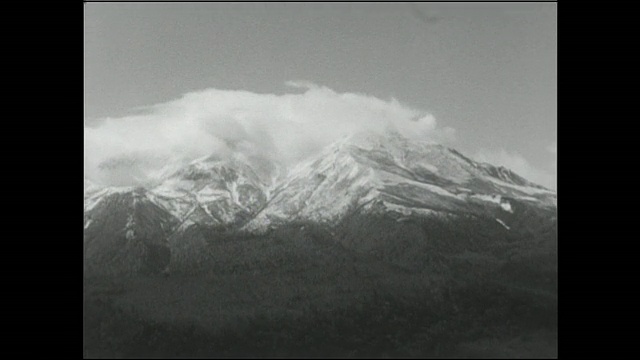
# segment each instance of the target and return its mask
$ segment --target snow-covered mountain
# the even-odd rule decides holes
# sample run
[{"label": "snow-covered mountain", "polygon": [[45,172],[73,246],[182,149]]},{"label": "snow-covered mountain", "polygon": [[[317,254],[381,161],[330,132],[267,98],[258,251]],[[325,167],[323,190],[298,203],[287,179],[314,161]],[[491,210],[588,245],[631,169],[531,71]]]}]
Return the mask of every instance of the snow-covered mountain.
[{"label": "snow-covered mountain", "polygon": [[184,262],[195,255],[193,249],[205,246],[208,231],[234,230],[256,234],[293,223],[310,222],[333,228],[353,214],[386,214],[400,220],[409,217],[454,218],[461,215],[488,218],[506,230],[522,225],[524,213],[539,212],[543,216],[554,216],[556,204],[556,193],[530,182],[507,169],[473,161],[454,150],[438,144],[409,140],[397,134],[360,133],[343,139],[329,146],[319,155],[293,167],[283,177],[279,167],[265,159],[249,159],[238,156],[227,158],[212,156],[202,158],[185,165],[168,164],[155,181],[144,187],[102,188],[85,180],[85,241],[89,263],[115,263],[117,259],[134,261],[129,271],[164,267],[177,256]]},{"label": "snow-covered mountain", "polygon": [[555,192],[529,182],[507,169],[473,161],[454,150],[437,144],[411,141],[397,134],[379,135],[367,133],[352,136],[330,146],[318,156],[295,167],[286,179],[275,188],[267,206],[244,228],[250,231],[257,231],[296,219],[315,222],[334,223],[349,213],[376,208],[408,215],[412,214],[422,216],[465,213],[478,214],[499,209],[505,212],[512,212],[510,201],[523,201],[546,207],[555,206]]},{"label": "snow-covered mountain", "polygon": [[[179,167],[169,164],[162,176],[143,186],[147,199],[166,211],[184,226],[195,224],[217,226],[226,226],[244,222],[262,207],[266,202],[270,186],[273,180],[270,174],[256,170],[246,162],[238,158],[222,159],[215,156],[208,156]],[[90,213],[97,204],[117,194],[134,192],[141,187],[111,187],[101,188],[89,181],[85,181],[85,212]]]},{"label": "snow-covered mountain", "polygon": [[197,224],[220,226],[244,223],[263,207],[267,200],[271,179],[268,174],[261,174],[245,162],[237,159],[224,160],[214,156],[210,156],[193,162],[185,167],[167,176],[161,184],[152,188],[151,191],[154,195],[154,200],[186,225]]}]

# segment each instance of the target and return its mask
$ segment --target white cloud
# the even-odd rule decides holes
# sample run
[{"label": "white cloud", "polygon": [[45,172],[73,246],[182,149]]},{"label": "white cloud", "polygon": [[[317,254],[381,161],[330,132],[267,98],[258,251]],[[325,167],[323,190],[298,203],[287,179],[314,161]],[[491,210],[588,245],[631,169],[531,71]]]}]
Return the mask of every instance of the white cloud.
[{"label": "white cloud", "polygon": [[476,153],[474,158],[478,161],[485,162],[495,165],[500,165],[512,170],[519,175],[532,182],[546,187],[552,189],[556,189],[557,185],[557,173],[554,168],[553,172],[546,171],[535,167],[528,162],[523,156],[516,152],[509,152],[504,149],[494,150],[482,149]]},{"label": "white cloud", "polygon": [[550,144],[547,148],[547,151],[553,154],[557,154],[557,143],[555,140],[554,142]]},{"label": "white cloud", "polygon": [[144,108],[144,113],[133,116],[103,119],[99,125],[85,128],[85,177],[97,182],[109,184],[132,184],[171,161],[194,158],[215,153],[224,155],[230,151],[264,157],[285,164],[290,164],[308,156],[341,137],[356,132],[365,130],[379,132],[395,130],[408,137],[446,142],[454,140],[455,132],[452,128],[440,128],[432,115],[425,111],[409,107],[394,99],[384,100],[368,95],[352,93],[339,93],[326,87],[303,81],[292,81],[285,84],[305,91],[301,93],[288,93],[283,95],[261,94],[251,92],[211,89],[189,93],[176,100]]}]

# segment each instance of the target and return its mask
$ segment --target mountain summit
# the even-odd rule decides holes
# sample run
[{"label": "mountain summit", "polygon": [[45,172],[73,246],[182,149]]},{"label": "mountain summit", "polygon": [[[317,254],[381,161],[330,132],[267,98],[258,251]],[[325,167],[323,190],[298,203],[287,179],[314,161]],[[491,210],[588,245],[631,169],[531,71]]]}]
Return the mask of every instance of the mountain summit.
[{"label": "mountain summit", "polygon": [[395,133],[386,136],[368,133],[355,135],[327,147],[321,154],[293,168],[288,177],[274,188],[272,196],[265,207],[245,229],[255,230],[288,222],[293,219],[332,223],[353,212],[382,207],[388,211],[425,216],[437,214],[479,214],[497,207],[511,212],[510,200],[527,202],[542,207],[552,207],[555,203],[555,193],[538,185],[532,184],[509,170],[473,161],[454,150],[438,144],[409,140]]}]

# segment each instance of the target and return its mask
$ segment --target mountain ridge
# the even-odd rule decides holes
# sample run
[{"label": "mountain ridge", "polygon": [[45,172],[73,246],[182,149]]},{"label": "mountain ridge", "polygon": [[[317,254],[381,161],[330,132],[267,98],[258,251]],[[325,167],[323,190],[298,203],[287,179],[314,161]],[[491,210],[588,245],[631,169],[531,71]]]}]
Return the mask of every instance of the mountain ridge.
[{"label": "mountain ridge", "polygon": [[[507,232],[516,232],[527,227],[520,214],[532,211],[543,218],[556,211],[556,192],[530,182],[508,169],[474,161],[455,150],[439,144],[407,139],[398,134],[359,133],[342,139],[324,148],[320,154],[292,166],[285,176],[277,176],[278,165],[262,163],[262,170],[255,170],[255,163],[240,157],[222,158],[218,156],[201,157],[181,167],[168,164],[166,173],[151,186],[115,187],[100,188],[85,180],[85,244],[103,242],[98,248],[111,253],[113,258],[120,258],[123,244],[141,243],[129,252],[148,258],[152,252],[166,254],[153,261],[167,265],[166,252],[178,257],[185,263],[200,256],[195,249],[206,250],[206,243],[214,233],[233,232],[256,236],[297,223],[314,223],[334,229],[354,216],[386,216],[400,223],[412,218],[429,218],[442,221],[471,216],[492,223]],[[128,220],[133,213],[145,219],[132,225]],[[143,236],[141,241],[137,234],[152,234],[160,239],[152,241]],[[144,268],[138,263],[134,268],[138,270]],[[105,213],[105,206],[109,208],[110,214]]]}]

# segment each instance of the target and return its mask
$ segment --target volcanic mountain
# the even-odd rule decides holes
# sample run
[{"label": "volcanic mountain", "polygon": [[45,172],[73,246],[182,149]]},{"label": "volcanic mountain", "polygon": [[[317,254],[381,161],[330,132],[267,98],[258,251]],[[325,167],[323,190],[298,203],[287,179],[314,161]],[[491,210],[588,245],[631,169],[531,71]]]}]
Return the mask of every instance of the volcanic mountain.
[{"label": "volcanic mountain", "polygon": [[[541,231],[552,231],[556,221],[556,193],[526,180],[508,169],[474,161],[455,150],[438,144],[409,140],[396,133],[385,134],[361,133],[343,139],[325,148],[320,154],[293,167],[282,175],[278,175],[278,167],[264,159],[258,162],[239,155],[225,158],[212,155],[181,166],[173,166],[150,185],[120,188],[102,188],[85,180],[85,242],[86,268],[91,271],[114,273],[158,272],[170,268],[202,266],[207,258],[209,242],[232,233],[236,236],[262,236],[278,229],[312,224],[331,233],[335,241],[347,244],[345,239],[368,218],[382,218],[386,228],[407,228],[407,222],[426,221],[439,224],[452,230],[464,223],[481,224],[496,236],[524,236]],[[358,239],[358,247],[352,240],[350,249],[357,251],[374,246]]]}]

